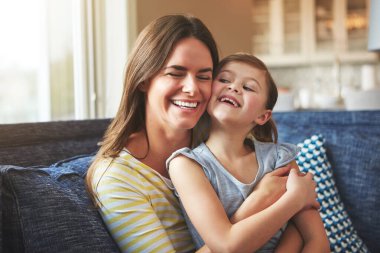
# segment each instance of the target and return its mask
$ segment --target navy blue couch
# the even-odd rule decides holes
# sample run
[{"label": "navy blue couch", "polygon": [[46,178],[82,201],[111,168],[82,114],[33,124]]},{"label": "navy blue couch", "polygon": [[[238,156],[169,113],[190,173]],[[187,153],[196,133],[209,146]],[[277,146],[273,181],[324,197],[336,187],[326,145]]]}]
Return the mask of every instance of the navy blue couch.
[{"label": "navy blue couch", "polygon": [[[99,214],[93,206],[86,192],[83,178],[97,148],[97,144],[109,123],[109,119],[97,120],[69,121],[56,122],[0,125],[0,247],[0,252],[118,252],[116,245],[108,233]],[[380,155],[380,111],[332,112],[280,112],[273,114],[278,127],[280,141],[299,143],[314,134],[322,134],[326,140],[325,144],[337,186],[346,209],[358,234],[372,252],[380,252]]]}]

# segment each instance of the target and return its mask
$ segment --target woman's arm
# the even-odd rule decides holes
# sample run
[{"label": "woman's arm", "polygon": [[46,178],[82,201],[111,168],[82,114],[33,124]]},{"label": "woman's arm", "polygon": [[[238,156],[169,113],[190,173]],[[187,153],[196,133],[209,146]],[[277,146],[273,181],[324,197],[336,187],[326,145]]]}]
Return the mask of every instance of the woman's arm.
[{"label": "woman's arm", "polygon": [[169,173],[184,206],[186,211],[197,230],[211,251],[219,252],[228,251],[251,252],[258,249],[275,234],[278,229],[296,213],[306,205],[315,205],[315,191],[308,190],[308,186],[311,182],[311,177],[298,177],[295,171],[292,170],[287,181],[287,191],[279,200],[264,210],[234,224],[230,222],[220,201],[208,179],[205,175],[201,167],[194,161],[180,155],[172,160],[169,167]]},{"label": "woman's arm", "polygon": [[279,242],[274,252],[277,253],[290,253],[288,252],[296,253],[301,252],[301,251],[303,247],[303,238],[302,238],[300,233],[293,222],[289,221],[287,226],[284,232],[281,237]]},{"label": "woman's arm", "polygon": [[304,246],[303,247],[302,252],[314,252],[319,253],[330,252],[330,248],[328,239],[320,216],[318,210],[311,208],[309,209],[303,210],[297,214],[295,216],[292,220],[296,223],[297,228],[300,232],[304,242]]},{"label": "woman's arm", "polygon": [[[302,252],[330,252],[329,240],[328,240],[326,232],[324,228],[323,222],[321,218],[318,210],[314,208],[308,208],[310,209],[305,209],[298,213],[292,218],[302,237],[304,242],[304,246]],[[294,160],[291,164],[292,167],[299,169],[295,161]]]}]

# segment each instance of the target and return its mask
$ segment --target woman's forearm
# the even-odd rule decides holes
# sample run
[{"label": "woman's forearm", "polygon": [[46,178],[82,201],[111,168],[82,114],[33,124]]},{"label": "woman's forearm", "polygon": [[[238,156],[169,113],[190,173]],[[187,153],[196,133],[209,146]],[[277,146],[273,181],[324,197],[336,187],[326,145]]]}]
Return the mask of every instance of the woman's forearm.
[{"label": "woman's forearm", "polygon": [[328,239],[320,216],[318,210],[314,209],[306,209],[298,213],[293,219],[297,227],[300,232],[304,242],[304,247],[302,252],[314,252],[322,253],[326,252],[330,252],[330,248]]},{"label": "woman's forearm", "polygon": [[277,253],[285,253],[292,252],[296,253],[301,252],[301,251],[303,247],[303,241],[300,233],[292,221],[289,221],[289,222],[284,232],[281,237],[279,242],[274,252]]}]

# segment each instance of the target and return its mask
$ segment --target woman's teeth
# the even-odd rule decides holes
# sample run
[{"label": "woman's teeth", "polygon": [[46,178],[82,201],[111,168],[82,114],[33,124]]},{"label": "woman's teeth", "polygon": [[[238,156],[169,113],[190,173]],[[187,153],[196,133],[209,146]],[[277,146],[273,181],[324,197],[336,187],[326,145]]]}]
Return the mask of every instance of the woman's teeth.
[{"label": "woman's teeth", "polygon": [[181,107],[192,108],[196,108],[198,103],[196,102],[192,102],[176,101],[177,100],[173,101],[173,105],[174,104]]}]

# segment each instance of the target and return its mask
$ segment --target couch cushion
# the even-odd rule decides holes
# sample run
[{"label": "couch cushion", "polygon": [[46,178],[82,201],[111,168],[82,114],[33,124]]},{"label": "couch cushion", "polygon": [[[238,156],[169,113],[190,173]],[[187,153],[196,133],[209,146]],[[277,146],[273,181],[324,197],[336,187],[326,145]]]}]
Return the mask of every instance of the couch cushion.
[{"label": "couch cushion", "polygon": [[83,176],[93,156],[80,156],[54,165],[47,168],[25,168],[7,165],[0,167],[1,177],[1,195],[3,218],[3,252],[9,252],[118,252],[117,246],[109,235],[98,212],[91,202],[86,191]]},{"label": "couch cushion", "polygon": [[354,253],[359,252],[369,252],[366,246],[358,235],[346,211],[343,203],[341,199],[333,177],[333,171],[327,157],[325,149],[323,145],[325,141],[322,135],[314,135],[310,138],[307,139],[302,143],[297,144],[301,149],[296,159],[301,171],[304,172],[311,172],[314,176],[314,180],[317,184],[317,188],[318,200],[321,205],[320,214],[324,223],[325,229],[330,242],[330,248],[332,252],[350,252]]},{"label": "couch cushion", "polygon": [[301,112],[274,113],[274,118],[277,124],[279,133],[279,140],[282,142],[299,143],[305,139],[316,133],[322,133],[326,140],[325,145],[328,158],[334,171],[334,177],[342,200],[360,237],[364,240],[371,252],[380,252],[380,245],[379,241],[380,235],[380,191],[377,190],[380,184],[380,157],[378,153],[380,149],[380,111],[366,111],[312,112],[304,111]]}]

